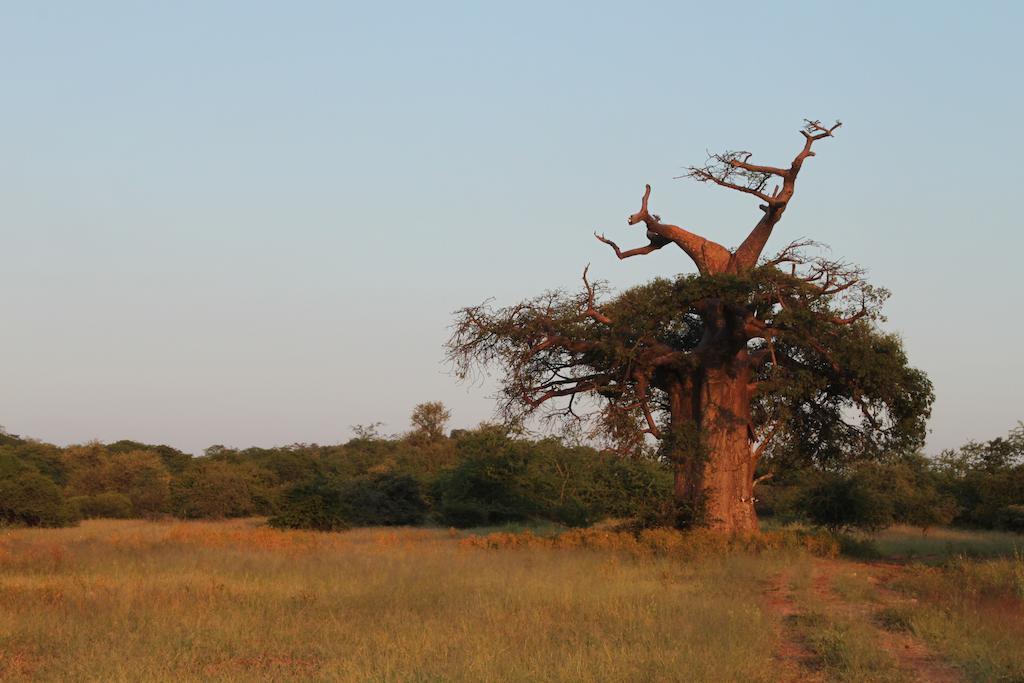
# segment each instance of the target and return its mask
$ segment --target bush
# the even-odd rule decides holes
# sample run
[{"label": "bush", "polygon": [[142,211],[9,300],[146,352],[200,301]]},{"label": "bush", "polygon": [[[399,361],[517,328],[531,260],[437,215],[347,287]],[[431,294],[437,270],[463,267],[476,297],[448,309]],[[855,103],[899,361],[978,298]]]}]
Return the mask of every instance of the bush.
[{"label": "bush", "polygon": [[115,453],[110,456],[110,466],[120,475],[113,478],[118,482],[117,492],[129,498],[133,514],[140,516],[153,517],[168,511],[169,504],[171,475],[159,454],[144,450],[135,450],[119,453]]},{"label": "bush", "polygon": [[820,472],[810,475],[808,482],[796,493],[795,504],[807,519],[814,524],[836,532],[843,529],[860,529],[868,531],[877,531],[892,524],[894,517],[893,501],[875,486],[871,478],[860,471],[847,474]]},{"label": "bush", "polygon": [[556,439],[532,441],[511,438],[497,427],[487,427],[460,434],[456,442],[458,464],[441,473],[435,480],[431,489],[435,512],[442,522],[459,527],[486,526],[537,520],[547,520],[570,526],[585,526],[604,518],[656,518],[671,500],[672,478],[667,468],[652,460],[629,459],[583,447],[568,447]]},{"label": "bush", "polygon": [[346,515],[349,522],[354,525],[369,526],[379,526],[413,525],[423,523],[427,510],[427,505],[422,495],[420,483],[409,475],[385,473],[360,477],[346,483],[342,488],[340,497],[341,503],[346,509]]},{"label": "bush", "polygon": [[7,524],[15,524],[31,526],[56,527],[69,525],[78,520],[77,510],[64,498],[60,489],[53,481],[36,471],[28,469],[0,481],[0,522]]},{"label": "bush", "polygon": [[985,442],[970,442],[958,449],[945,451],[939,456],[936,469],[945,490],[954,496],[959,510],[955,523],[988,528],[1000,527],[1006,523],[1006,508],[1024,505],[1024,424],[1020,424],[1004,438],[998,438]]},{"label": "bush", "polygon": [[261,474],[265,471],[250,465],[235,465],[220,460],[198,459],[171,485],[171,508],[174,515],[185,519],[208,518],[225,518],[245,516],[267,511],[267,492],[261,480]]},{"label": "bush", "polygon": [[[593,518],[650,518],[660,516],[665,509],[676,507],[673,497],[673,477],[670,469],[663,464],[652,460],[627,458],[612,454],[599,454],[587,449],[575,449],[568,452],[583,465],[581,472],[574,473],[573,495]],[[568,458],[562,456],[563,463]]]},{"label": "bush", "polygon": [[523,521],[540,516],[541,506],[537,503],[535,494],[536,482],[530,482],[526,476],[527,466],[526,459],[514,453],[500,452],[496,454],[469,457],[454,468],[443,473],[435,480],[432,490],[436,512],[444,523],[459,527],[488,526]]},{"label": "bush", "polygon": [[1006,530],[1018,533],[1024,533],[1024,505],[1007,505],[1001,509],[999,517],[999,527]]},{"label": "bush", "polygon": [[71,499],[71,503],[76,506],[82,517],[89,518],[108,518],[123,519],[132,517],[134,512],[131,499],[126,495],[115,492],[108,492],[90,496],[77,496]]},{"label": "bush", "polygon": [[340,488],[330,484],[322,477],[311,482],[293,487],[283,498],[279,512],[267,521],[274,528],[309,529],[323,531],[335,531],[349,528],[348,511],[342,501]]},{"label": "bush", "polygon": [[955,499],[950,495],[940,491],[940,479],[931,461],[922,455],[914,454],[904,456],[894,461],[885,463],[863,463],[858,470],[874,490],[879,491],[892,502],[893,521],[917,527],[926,532],[930,527],[948,525],[955,517],[958,509]]},{"label": "bush", "polygon": [[268,521],[271,525],[280,528],[300,528],[327,531],[343,529],[353,526],[388,526],[420,524],[424,521],[428,507],[422,495],[419,482],[409,475],[382,473],[363,476],[346,481],[319,477],[312,482],[295,486],[284,496],[278,513]]}]

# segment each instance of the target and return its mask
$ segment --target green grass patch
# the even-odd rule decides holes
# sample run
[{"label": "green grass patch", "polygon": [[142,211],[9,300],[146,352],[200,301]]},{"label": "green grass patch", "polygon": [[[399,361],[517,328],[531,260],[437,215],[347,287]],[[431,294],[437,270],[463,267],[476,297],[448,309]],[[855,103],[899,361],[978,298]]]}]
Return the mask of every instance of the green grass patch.
[{"label": "green grass patch", "polygon": [[869,602],[876,602],[878,598],[876,589],[866,574],[852,571],[837,574],[833,581],[833,588],[845,601],[862,603]]},{"label": "green grass patch", "polygon": [[915,633],[913,622],[914,610],[908,606],[900,605],[894,605],[883,609],[876,613],[876,620],[882,628],[888,631],[896,633]]},{"label": "green grass patch", "polygon": [[822,611],[809,611],[794,617],[793,624],[803,641],[815,656],[826,675],[827,680],[849,683],[893,683],[905,680],[894,659],[877,646],[877,637],[870,625],[851,619],[842,618]]},{"label": "green grass patch", "polygon": [[938,566],[918,564],[911,567],[894,581],[894,587],[917,598],[915,603],[907,605],[899,615],[889,615],[894,622],[908,624],[914,633],[925,639],[935,651],[959,666],[972,681],[998,681],[1024,683],[1024,554],[1011,557],[979,560],[959,555]]},{"label": "green grass patch", "polygon": [[958,555],[977,558],[1013,556],[1015,552],[1024,551],[1024,536],[1008,532],[939,528],[930,530],[924,535],[920,530],[898,525],[874,535],[874,542],[880,556],[893,559],[918,560],[923,562],[940,563],[951,557]]}]

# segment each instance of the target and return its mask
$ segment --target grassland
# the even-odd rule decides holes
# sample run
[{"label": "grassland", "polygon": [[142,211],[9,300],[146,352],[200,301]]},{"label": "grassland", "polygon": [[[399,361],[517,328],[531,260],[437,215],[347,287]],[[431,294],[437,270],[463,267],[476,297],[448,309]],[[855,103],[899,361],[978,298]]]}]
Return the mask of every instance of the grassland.
[{"label": "grassland", "polygon": [[[673,536],[652,536],[640,545],[605,534],[596,545],[504,533],[484,539],[438,529],[362,530],[329,534],[275,531],[254,520],[215,522],[92,521],[75,528],[51,530],[0,529],[0,679],[127,681],[168,680],[515,681],[644,681],[913,680],[921,670],[976,680],[1024,680],[1024,624],[1015,571],[1024,579],[1021,557],[925,566],[832,559],[777,543],[694,552]],[[907,642],[918,648],[916,661],[901,651]],[[963,621],[962,627],[939,624],[951,614]]]}]

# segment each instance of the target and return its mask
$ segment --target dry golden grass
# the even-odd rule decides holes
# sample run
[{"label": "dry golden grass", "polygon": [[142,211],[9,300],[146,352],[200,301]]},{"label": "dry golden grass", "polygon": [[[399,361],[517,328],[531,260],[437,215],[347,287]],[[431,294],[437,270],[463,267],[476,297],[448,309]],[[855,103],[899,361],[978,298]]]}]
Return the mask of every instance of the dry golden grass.
[{"label": "dry golden grass", "polygon": [[[805,555],[767,545],[756,554],[719,552],[689,559],[678,535],[649,536],[632,550],[623,536],[576,534],[558,543],[535,540],[519,543],[464,539],[461,533],[436,530],[362,530],[333,534],[275,531],[255,521],[169,523],[94,520],[66,530],[0,530],[0,679],[136,681],[160,680],[587,681],[771,681],[778,629],[761,607],[762,584],[785,563],[805,561]],[[486,548],[516,546],[496,553]]]},{"label": "dry golden grass", "polygon": [[956,556],[941,566],[918,565],[910,568],[896,579],[893,586],[918,599],[895,616],[900,626],[923,636],[941,653],[960,666],[972,681],[1004,681],[1018,683],[1024,681],[1024,555],[1019,553],[1011,557],[977,560]]}]

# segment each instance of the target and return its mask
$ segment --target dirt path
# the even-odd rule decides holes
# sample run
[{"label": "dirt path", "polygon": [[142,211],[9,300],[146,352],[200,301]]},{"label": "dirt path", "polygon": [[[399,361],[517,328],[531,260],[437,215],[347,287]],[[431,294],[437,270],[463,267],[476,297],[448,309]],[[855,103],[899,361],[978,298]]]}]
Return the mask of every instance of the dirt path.
[{"label": "dirt path", "polygon": [[794,598],[792,568],[787,568],[773,578],[765,588],[765,604],[769,611],[778,617],[779,639],[779,647],[775,656],[777,669],[773,673],[778,681],[785,683],[794,683],[804,681],[816,683],[825,681],[824,675],[817,664],[815,656],[800,639],[794,627],[793,622],[799,614],[799,608]]},{"label": "dirt path", "polygon": [[[815,599],[826,606],[828,610],[871,625],[877,633],[877,644],[894,658],[899,668],[910,680],[940,683],[956,683],[964,680],[958,671],[933,653],[926,643],[910,633],[889,631],[881,627],[878,620],[878,613],[887,608],[897,608],[912,602],[913,598],[907,598],[886,587],[886,583],[902,569],[900,565],[885,563],[862,563],[840,560],[823,560],[815,560],[812,574],[811,591]],[[851,579],[863,579],[871,588],[871,595],[864,601],[845,598],[836,589],[836,579],[844,575]]]}]

